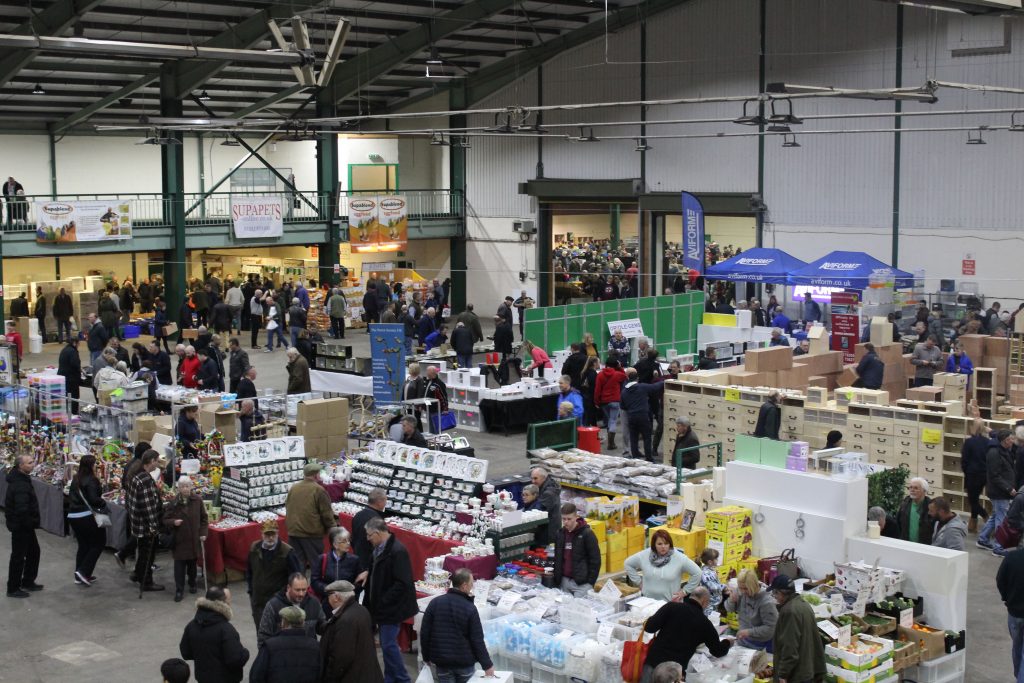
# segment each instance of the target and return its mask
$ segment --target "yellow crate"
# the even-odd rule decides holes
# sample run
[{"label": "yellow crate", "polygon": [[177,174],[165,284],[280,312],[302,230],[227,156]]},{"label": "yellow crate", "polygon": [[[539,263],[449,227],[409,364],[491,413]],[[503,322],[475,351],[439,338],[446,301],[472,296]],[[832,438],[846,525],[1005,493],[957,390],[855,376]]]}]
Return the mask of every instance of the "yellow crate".
[{"label": "yellow crate", "polygon": [[736,529],[752,526],[751,510],[738,506],[725,506],[708,512],[705,516],[705,526],[710,531],[727,531],[731,529]]},{"label": "yellow crate", "polygon": [[707,530],[707,540],[709,543],[713,541],[720,543],[725,547],[752,543],[753,535],[753,530],[750,526],[730,529],[723,531]]},{"label": "yellow crate", "polygon": [[716,568],[716,570],[719,580],[724,583],[737,574],[735,568],[731,563],[723,563]]},{"label": "yellow crate", "polygon": [[587,518],[587,525],[592,529],[599,541],[604,541],[607,533],[607,526],[604,521],[591,518]]},{"label": "yellow crate", "polygon": [[606,557],[605,566],[606,572],[610,573],[621,572],[623,569],[624,563],[628,556],[625,551],[617,552],[612,552],[610,551]]},{"label": "yellow crate", "polygon": [[723,562],[736,565],[748,558],[752,555],[752,547],[748,544],[736,546],[730,546],[726,548],[721,559]]},{"label": "yellow crate", "polygon": [[646,541],[646,532],[647,530],[645,526],[631,526],[624,529],[630,544],[631,544],[638,540],[643,545]]},{"label": "yellow crate", "polygon": [[758,563],[761,558],[753,556],[751,556],[737,563],[737,571],[748,570],[755,571],[756,573]]},{"label": "yellow crate", "polygon": [[628,547],[627,538],[627,534],[623,532],[616,533],[608,533],[606,537],[609,553],[621,552],[625,553]]}]

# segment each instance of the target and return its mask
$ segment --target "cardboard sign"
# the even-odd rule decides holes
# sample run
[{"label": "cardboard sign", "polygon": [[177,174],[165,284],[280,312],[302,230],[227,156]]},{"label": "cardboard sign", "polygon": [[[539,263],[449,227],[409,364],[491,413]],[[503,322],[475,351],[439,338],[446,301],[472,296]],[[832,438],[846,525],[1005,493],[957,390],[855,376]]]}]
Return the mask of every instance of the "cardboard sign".
[{"label": "cardboard sign", "polygon": [[829,620],[822,620],[817,622],[818,628],[833,640],[838,640],[840,634],[838,626]]},{"label": "cardboard sign", "polygon": [[499,610],[509,612],[511,612],[513,607],[521,598],[520,594],[510,591],[506,591],[500,599],[497,606]]},{"label": "cardboard sign", "polygon": [[830,596],[830,611],[831,615],[836,616],[841,614],[846,611],[846,607],[845,602],[841,593],[835,593]]},{"label": "cardboard sign", "polygon": [[914,623],[913,608],[908,608],[900,611],[899,620],[899,626],[907,628],[912,628]]},{"label": "cardboard sign", "polygon": [[612,638],[612,634],[614,630],[614,624],[605,622],[599,625],[596,635],[596,639],[599,643],[607,645],[611,643]]},{"label": "cardboard sign", "polygon": [[924,428],[921,431],[921,442],[925,444],[940,444],[942,439],[942,429]]},{"label": "cardboard sign", "polygon": [[726,401],[733,402],[740,402],[740,390],[736,389],[725,389],[724,397]]},{"label": "cardboard sign", "polygon": [[843,626],[839,630],[838,643],[840,647],[847,647],[850,645],[852,636],[852,626],[848,624]]},{"label": "cardboard sign", "polygon": [[625,338],[631,339],[644,336],[641,322],[638,318],[609,322],[608,325],[609,334],[614,335],[616,330],[621,330]]}]

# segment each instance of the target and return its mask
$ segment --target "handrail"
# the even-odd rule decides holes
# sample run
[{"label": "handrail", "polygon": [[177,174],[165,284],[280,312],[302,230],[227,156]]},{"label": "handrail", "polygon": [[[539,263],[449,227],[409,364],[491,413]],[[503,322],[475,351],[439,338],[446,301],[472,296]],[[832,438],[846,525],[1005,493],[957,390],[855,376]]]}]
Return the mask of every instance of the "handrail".
[{"label": "handrail", "polygon": [[[682,471],[682,455],[687,452],[694,451],[698,451],[703,448],[716,448],[717,452],[717,466],[721,467],[723,463],[723,455],[722,442],[711,443],[677,449],[674,453],[673,458],[676,471],[676,495],[681,495],[681,487],[684,477]],[[701,472],[700,476],[706,476],[700,469],[695,472]],[[691,474],[685,478],[691,478]]]},{"label": "handrail", "polygon": [[[439,189],[383,192],[344,191],[335,198],[332,194],[306,190],[266,192],[253,191],[247,192],[187,193],[183,195],[186,227],[229,225],[231,214],[230,205],[232,196],[279,196],[285,205],[285,223],[324,223],[329,218],[347,220],[350,198],[375,194],[399,194],[407,198],[409,218],[420,223],[409,227],[422,231],[423,221],[430,219],[460,219],[464,217],[464,198],[461,190]],[[5,202],[6,208],[0,228],[1,232],[30,232],[36,230],[35,202],[128,200],[133,226],[158,228],[171,226],[174,196],[161,193],[79,193],[51,195],[24,195],[15,202]]]}]

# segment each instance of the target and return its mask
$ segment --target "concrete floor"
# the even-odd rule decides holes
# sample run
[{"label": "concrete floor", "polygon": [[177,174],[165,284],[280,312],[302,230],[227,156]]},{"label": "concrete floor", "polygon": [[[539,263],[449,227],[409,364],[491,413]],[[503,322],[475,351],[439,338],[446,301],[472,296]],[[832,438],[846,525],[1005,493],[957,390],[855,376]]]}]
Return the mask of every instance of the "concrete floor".
[{"label": "concrete floor", "polygon": [[[141,602],[108,551],[95,570],[100,579],[91,589],[73,584],[74,540],[39,532],[42,555],[41,581],[47,588],[25,600],[0,599],[0,680],[27,683],[58,681],[128,683],[157,680],[160,662],[177,655],[182,630],[194,614],[194,603],[188,595],[181,604],[172,602],[173,590],[145,595]],[[968,670],[966,682],[985,683],[1011,680],[1010,642],[1006,628],[1005,610],[998,596],[994,581],[1000,559],[971,546],[968,597]],[[489,460],[491,477],[523,472],[526,466],[524,435],[477,434],[466,433],[479,456]],[[259,373],[257,387],[285,387],[284,352],[269,354],[256,351],[249,356]],[[235,584],[237,606],[234,623],[254,660],[256,654],[255,630],[250,619],[243,583]],[[55,363],[59,347],[49,343],[42,354],[26,358],[23,367],[41,367]],[[367,334],[350,330],[348,335],[357,351],[368,351]],[[168,568],[157,573],[157,580],[172,587],[169,558],[163,554],[157,561]],[[0,568],[10,551],[10,535],[0,532]],[[410,672],[415,669],[414,658],[406,658]]]}]

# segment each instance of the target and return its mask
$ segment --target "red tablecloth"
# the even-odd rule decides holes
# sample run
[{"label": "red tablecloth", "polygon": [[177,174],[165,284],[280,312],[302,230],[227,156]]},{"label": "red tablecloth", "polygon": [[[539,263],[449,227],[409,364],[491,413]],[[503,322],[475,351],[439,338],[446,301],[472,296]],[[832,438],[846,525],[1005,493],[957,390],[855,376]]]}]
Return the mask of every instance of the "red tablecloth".
[{"label": "red tablecloth", "polygon": [[443,566],[445,570],[454,574],[458,569],[467,568],[472,572],[474,579],[483,579],[488,580],[492,579],[496,576],[497,564],[497,555],[492,555],[484,557],[479,557],[467,558],[453,555],[449,555],[445,560]]},{"label": "red tablecloth", "polygon": [[[229,529],[218,529],[211,526],[205,545],[207,571],[212,574],[221,574],[228,568],[242,572],[246,570],[248,554],[252,544],[261,538],[261,526],[255,522]],[[424,578],[425,559],[446,554],[462,543],[423,536],[404,529],[392,527],[392,533],[406,548],[410,557],[414,579],[419,581]],[[351,532],[352,516],[341,512],[339,519],[341,525]],[[288,535],[284,518],[279,518],[280,539],[287,542]],[[496,564],[491,575],[496,571]]]},{"label": "red tablecloth", "polygon": [[346,492],[349,486],[349,482],[334,482],[327,484],[317,481],[327,492],[332,502],[340,502],[344,500]]},{"label": "red tablecloth", "polygon": [[[401,528],[391,527],[392,533],[407,549],[412,567],[413,575],[415,580],[422,580],[424,576],[425,562],[428,558],[447,554],[453,548],[463,544],[457,541],[451,541],[427,537]],[[339,516],[341,525],[351,532],[352,516],[342,512]]]}]

